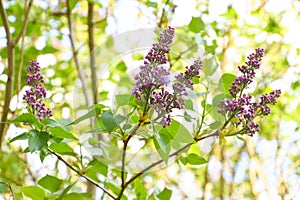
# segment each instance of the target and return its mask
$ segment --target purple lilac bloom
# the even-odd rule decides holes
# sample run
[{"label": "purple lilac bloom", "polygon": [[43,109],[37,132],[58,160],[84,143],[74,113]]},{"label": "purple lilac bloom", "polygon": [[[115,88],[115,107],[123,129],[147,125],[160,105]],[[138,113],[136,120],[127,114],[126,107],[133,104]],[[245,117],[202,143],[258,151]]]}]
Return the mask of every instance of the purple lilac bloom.
[{"label": "purple lilac bloom", "polygon": [[277,103],[277,98],[279,98],[281,94],[281,90],[274,90],[269,94],[265,94],[261,96],[260,97],[260,101],[253,106],[259,111],[258,113],[265,116],[270,114],[271,110],[267,105],[269,104],[273,105]]},{"label": "purple lilac bloom", "polygon": [[183,96],[187,95],[187,88],[193,90],[193,84],[192,79],[195,77],[199,77],[200,70],[202,66],[202,61],[195,61],[192,66],[186,67],[186,72],[176,75],[176,81],[172,85],[174,93],[172,93],[164,89],[170,82],[169,78],[170,74],[168,70],[162,65],[167,63],[167,58],[165,54],[170,52],[170,48],[174,35],[174,28],[169,27],[168,29],[163,30],[158,39],[158,43],[153,44],[152,48],[145,57],[144,64],[140,68],[140,72],[135,76],[136,84],[131,93],[144,105],[144,115],[152,107],[161,120],[160,123],[165,127],[171,124],[171,119],[170,114],[173,109],[184,109],[184,101]]},{"label": "purple lilac bloom", "polygon": [[131,93],[144,104],[146,99],[145,96],[149,95],[152,90],[161,86],[165,86],[170,82],[169,77],[170,73],[161,65],[167,63],[167,58],[165,54],[169,53],[172,40],[174,36],[174,28],[169,27],[169,28],[165,30],[161,33],[157,43],[153,44],[152,48],[148,53],[145,58],[144,63],[140,68],[140,72],[135,76],[136,84]]},{"label": "purple lilac bloom", "polygon": [[256,52],[251,54],[247,57],[247,61],[244,63],[247,65],[239,66],[238,67],[239,71],[243,74],[242,75],[236,78],[234,82],[233,81],[232,86],[229,90],[230,93],[232,97],[236,97],[238,93],[239,93],[250,84],[255,76],[255,70],[259,69],[261,64],[262,57],[264,56],[264,49],[258,48],[254,51]]},{"label": "purple lilac bloom", "polygon": [[153,91],[152,93],[152,97],[150,99],[150,104],[154,109],[156,112],[163,116],[162,119],[161,124],[165,127],[171,124],[170,114],[173,109],[184,109],[184,105],[185,107],[183,96],[187,96],[187,88],[191,90],[193,90],[193,84],[192,80],[195,76],[199,78],[200,69],[202,68],[202,62],[200,61],[194,61],[194,62],[191,66],[187,67],[186,66],[186,71],[183,73],[178,74],[175,78],[176,78],[176,83],[175,81],[172,85],[173,89],[173,94],[169,93],[169,92],[164,90],[164,88],[161,89],[161,92],[157,92]]},{"label": "purple lilac bloom", "polygon": [[257,116],[265,116],[271,113],[271,109],[266,105],[270,104],[274,105],[281,94],[281,90],[275,90],[268,94],[261,95],[259,99],[259,102],[255,102],[253,97],[242,92],[244,88],[250,84],[255,76],[255,70],[260,67],[261,60],[264,54],[264,50],[258,48],[255,53],[251,54],[247,57],[248,60],[244,66],[238,66],[239,71],[244,74],[236,78],[232,85],[229,91],[233,98],[228,98],[220,102],[219,106],[220,108],[219,113],[223,114],[226,118],[228,120],[235,118],[239,119],[231,123],[236,126],[243,125],[242,133],[245,133],[251,136],[260,131],[259,124],[255,123],[254,120]]},{"label": "purple lilac bloom", "polygon": [[30,89],[25,91],[23,98],[26,101],[28,110],[37,116],[40,121],[41,121],[45,118],[49,118],[53,115],[51,110],[47,108],[43,102],[43,98],[47,97],[46,96],[46,90],[43,85],[44,81],[44,77],[40,74],[40,69],[39,63],[35,61],[31,61],[30,64],[27,69],[28,72],[27,77],[26,84],[31,87],[30,88]]}]

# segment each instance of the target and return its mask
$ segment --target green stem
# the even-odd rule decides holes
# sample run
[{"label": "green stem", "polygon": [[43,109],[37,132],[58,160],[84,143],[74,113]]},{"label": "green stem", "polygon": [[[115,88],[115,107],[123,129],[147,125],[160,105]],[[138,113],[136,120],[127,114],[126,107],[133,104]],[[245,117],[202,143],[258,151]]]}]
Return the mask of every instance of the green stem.
[{"label": "green stem", "polygon": [[[199,134],[202,128],[204,121],[205,116],[206,106],[207,94],[206,94],[204,99],[205,103],[204,102],[203,109],[201,119],[201,121],[198,129],[196,133],[196,135],[200,135]],[[208,87],[206,91],[208,92]]]},{"label": "green stem", "polygon": [[152,91],[152,87],[150,87],[147,93],[146,97],[145,101],[146,100],[144,109],[143,114],[143,116],[145,116],[149,109],[148,107],[149,105],[149,99]]}]

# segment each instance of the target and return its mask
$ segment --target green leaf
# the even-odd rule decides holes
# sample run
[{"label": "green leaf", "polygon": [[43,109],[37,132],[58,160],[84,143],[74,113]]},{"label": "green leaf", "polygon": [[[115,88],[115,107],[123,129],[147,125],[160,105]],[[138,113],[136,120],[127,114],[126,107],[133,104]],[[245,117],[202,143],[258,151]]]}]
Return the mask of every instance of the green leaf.
[{"label": "green leaf", "polygon": [[63,200],[84,200],[91,199],[91,198],[90,194],[86,193],[78,193],[72,192],[74,193],[70,193],[64,196]]},{"label": "green leaf", "polygon": [[220,94],[216,95],[213,99],[213,103],[212,101],[213,104],[211,110],[211,114],[210,112],[211,116],[216,120],[214,121],[218,121],[222,123],[225,119],[223,115],[217,111],[220,110],[220,107],[218,106],[221,100],[224,100],[226,98],[225,94]]},{"label": "green leaf", "polygon": [[101,109],[103,108],[102,106],[104,105],[100,104],[99,105],[95,105],[95,107],[87,113],[86,114],[82,116],[70,123],[67,125],[72,125],[77,124],[82,121],[86,119],[90,119],[88,118],[94,117],[100,114],[101,113]]},{"label": "green leaf", "polygon": [[232,85],[232,84],[236,77],[235,75],[227,73],[225,73],[225,75],[224,73],[219,81],[218,86],[219,91],[227,95],[230,95],[229,90]]},{"label": "green leaf", "polygon": [[25,122],[23,123],[33,124],[37,118],[36,117],[36,116],[30,113],[24,113],[26,114],[22,114],[12,121],[14,123]]},{"label": "green leaf", "polygon": [[182,164],[185,165],[187,164],[187,158],[183,156],[182,155],[179,159]]},{"label": "green leaf", "polygon": [[65,155],[69,155],[76,156],[76,155],[72,150],[70,146],[64,142],[60,142],[62,143],[51,143],[51,145],[49,147],[50,149],[59,154]]},{"label": "green leaf", "polygon": [[110,133],[117,127],[118,127],[118,123],[119,124],[125,120],[127,118],[121,115],[114,116],[113,113],[109,112],[106,112],[102,114],[101,119],[106,130]]},{"label": "green leaf", "polygon": [[214,74],[214,73],[217,69],[219,65],[217,59],[217,58],[215,55],[210,58],[204,60],[203,62],[203,66],[202,70],[206,75],[210,76]]},{"label": "green leaf", "polygon": [[116,100],[116,103],[117,107],[123,106],[126,105],[132,105],[133,100],[134,102],[134,97],[130,94],[119,94],[115,96]]},{"label": "green leaf", "polygon": [[127,67],[124,61],[122,61],[118,63],[116,67],[117,70],[120,71],[125,72],[127,69]]},{"label": "green leaf", "polygon": [[71,0],[73,1],[69,1],[68,0],[69,4],[70,11],[74,10],[73,9],[76,5],[78,1],[79,0]]},{"label": "green leaf", "polygon": [[170,126],[169,126],[165,128],[170,135],[178,142],[183,143],[189,143],[194,141],[193,137],[192,136],[188,130],[180,123],[177,121],[173,119]]},{"label": "green leaf", "polygon": [[74,182],[74,183],[66,187],[57,199],[58,200],[62,200],[65,195],[67,195],[68,192],[71,188],[72,190],[72,187],[78,182]]},{"label": "green leaf", "polygon": [[169,188],[164,188],[164,190],[157,195],[156,196],[158,199],[163,200],[169,200],[171,198],[172,194],[172,190],[167,189]]},{"label": "green leaf", "polygon": [[51,127],[57,127],[62,125],[60,124],[56,121],[52,119],[47,118],[43,120],[42,123],[44,126]]},{"label": "green leaf", "polygon": [[189,30],[195,33],[199,33],[200,31],[204,29],[205,25],[201,18],[199,17],[192,17],[192,19],[189,24],[188,26]]},{"label": "green leaf", "polygon": [[39,156],[42,163],[43,163],[43,162],[45,158],[48,154],[47,155],[48,151],[47,153],[44,149],[41,149],[39,153]]},{"label": "green leaf", "polygon": [[203,158],[196,154],[192,153],[193,154],[189,154],[187,157],[187,162],[192,165],[199,165],[207,163],[207,161]]},{"label": "green leaf", "polygon": [[0,183],[0,194],[4,193],[8,191],[7,185],[3,184],[5,183]]},{"label": "green leaf", "polygon": [[36,186],[25,186],[20,188],[23,194],[28,197],[32,199],[33,200],[44,200],[45,196],[45,193],[44,192],[40,187]]},{"label": "green leaf", "polygon": [[29,133],[28,144],[30,152],[32,152],[36,150],[39,150],[44,147],[47,146],[47,143],[49,139],[49,135],[48,132],[40,132],[36,130],[30,130]]},{"label": "green leaf", "polygon": [[56,176],[47,175],[45,176],[38,181],[38,183],[39,185],[53,193],[57,191],[58,191],[59,188],[62,183],[62,180],[55,177]]},{"label": "green leaf", "polygon": [[101,174],[105,176],[107,176],[108,170],[108,166],[99,161],[95,159],[88,164],[91,166],[88,170],[90,170],[97,173]]},{"label": "green leaf", "polygon": [[167,134],[163,128],[159,133],[159,137],[158,138],[154,137],[153,140],[155,147],[158,153],[166,164],[168,163],[169,156],[171,148],[171,147],[170,143],[172,139],[168,133]]},{"label": "green leaf", "polygon": [[135,198],[139,200],[146,200],[147,194],[147,190],[146,190],[144,185],[141,181],[139,177],[138,180],[137,178],[134,182]]},{"label": "green leaf", "polygon": [[114,43],[114,37],[110,35],[107,35],[105,44],[107,48],[109,48],[113,47]]},{"label": "green leaf", "polygon": [[114,115],[114,119],[117,124],[118,125],[127,119],[126,117],[119,114],[115,116]]},{"label": "green leaf", "polygon": [[58,126],[59,127],[52,127],[51,126],[50,131],[52,135],[53,136],[59,138],[63,138],[76,139],[77,141],[77,138],[71,133],[67,131],[63,128]]},{"label": "green leaf", "polygon": [[185,109],[188,110],[194,110],[193,105],[193,101],[191,99],[187,99],[186,101],[185,99]]},{"label": "green leaf", "polygon": [[212,101],[212,106],[214,107],[218,107],[218,106],[220,102],[221,101],[225,99],[226,98],[225,94],[219,94],[215,96],[214,97]]},{"label": "green leaf", "polygon": [[23,140],[28,139],[29,134],[27,133],[29,132],[24,132],[26,133],[23,133],[11,139],[9,143],[11,143],[18,140]]}]

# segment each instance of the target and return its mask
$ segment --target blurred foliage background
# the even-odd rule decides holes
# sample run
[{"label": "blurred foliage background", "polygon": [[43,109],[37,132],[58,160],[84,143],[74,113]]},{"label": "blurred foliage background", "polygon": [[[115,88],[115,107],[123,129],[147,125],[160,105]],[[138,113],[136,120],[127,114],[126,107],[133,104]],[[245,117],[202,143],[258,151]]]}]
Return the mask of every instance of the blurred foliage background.
[{"label": "blurred foliage background", "polygon": [[[199,166],[190,166],[183,168],[178,164],[173,164],[167,168],[149,173],[143,179],[144,187],[151,193],[155,187],[161,189],[166,186],[173,190],[173,199],[296,199],[300,194],[300,150],[299,133],[300,47],[300,0],[242,0],[238,1],[230,0],[223,1],[213,0],[191,0],[187,1],[173,0],[160,1],[150,0],[131,1],[121,0],[8,0],[0,0],[6,15],[11,38],[6,35],[4,15],[0,15],[0,111],[2,118],[1,124],[3,128],[2,149],[0,155],[0,181],[11,184],[17,200],[22,198],[19,186],[36,184],[40,177],[49,174],[59,177],[70,183],[79,181],[73,189],[76,192],[85,192],[88,187],[85,182],[69,177],[70,171],[58,161],[52,164],[50,159],[40,163],[37,154],[23,154],[24,143],[8,143],[9,139],[26,130],[5,123],[4,116],[6,112],[8,121],[24,111],[22,96],[25,90],[26,68],[30,60],[35,59],[41,64],[48,92],[48,104],[54,112],[54,117],[66,121],[74,119],[77,110],[99,102],[104,102],[110,98],[109,88],[103,88],[94,71],[97,63],[112,63],[113,70],[109,72],[104,81],[117,85],[132,61],[110,60],[115,54],[110,55],[109,49],[113,46],[115,36],[131,30],[158,27],[163,28],[169,25],[176,28],[176,41],[169,61],[175,69],[183,69],[187,60],[208,55],[215,55],[219,64],[218,73],[237,72],[236,66],[243,64],[246,55],[258,47],[267,49],[262,68],[257,75],[253,90],[254,94],[281,88],[283,92],[278,104],[272,107],[271,116],[261,120],[261,134],[239,139],[229,138],[225,144],[213,143],[211,151],[201,152],[208,158],[208,164]],[[0,184],[0,199],[8,199],[10,194],[8,189],[4,184]],[[13,74],[12,93],[7,99],[7,86]],[[103,57],[91,52],[99,47],[105,53]],[[129,92],[133,85],[130,81],[122,80]],[[143,55],[135,55],[130,60],[142,59]],[[14,45],[8,46],[7,41],[16,41]],[[73,93],[84,94],[78,97]],[[85,198],[91,198],[88,194]]]}]

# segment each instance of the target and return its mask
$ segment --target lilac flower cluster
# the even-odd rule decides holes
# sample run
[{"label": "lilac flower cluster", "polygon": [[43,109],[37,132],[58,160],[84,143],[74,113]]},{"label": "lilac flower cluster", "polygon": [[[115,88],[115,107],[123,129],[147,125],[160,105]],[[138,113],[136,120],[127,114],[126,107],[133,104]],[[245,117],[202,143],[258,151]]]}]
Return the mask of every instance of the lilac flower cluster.
[{"label": "lilac flower cluster", "polygon": [[242,72],[242,75],[236,78],[234,82],[233,81],[232,86],[229,90],[230,94],[235,98],[239,92],[240,92],[245,88],[251,83],[253,82],[253,78],[255,77],[255,70],[259,69],[261,64],[262,57],[264,56],[264,49],[258,48],[254,51],[256,52],[251,54],[247,57],[248,60],[244,63],[247,65],[239,66],[238,67],[239,71]]},{"label": "lilac flower cluster", "polygon": [[43,85],[44,81],[44,77],[40,74],[40,68],[39,63],[33,60],[28,67],[27,70],[28,71],[26,83],[30,88],[29,90],[25,91],[25,93],[23,97],[23,100],[25,100],[28,106],[28,110],[32,113],[36,115],[39,119],[41,122],[44,118],[48,118],[53,115],[51,110],[47,108],[43,102],[43,98],[47,97],[46,96],[46,90]]},{"label": "lilac flower cluster", "polygon": [[242,72],[242,75],[236,78],[231,87],[229,91],[233,98],[229,98],[224,100],[220,102],[219,107],[221,108],[220,113],[227,117],[227,121],[237,118],[232,123],[236,126],[242,125],[243,127],[241,134],[247,134],[253,136],[255,133],[260,131],[259,125],[253,121],[258,116],[264,116],[269,115],[271,111],[267,104],[275,105],[276,101],[280,96],[281,92],[280,90],[275,90],[268,94],[261,95],[259,99],[259,102],[255,102],[253,96],[243,93],[243,89],[247,87],[253,80],[255,76],[255,70],[259,68],[261,60],[263,56],[264,50],[258,48],[255,53],[248,56],[248,60],[245,65],[237,68]]},{"label": "lilac flower cluster", "polygon": [[195,77],[199,77],[200,70],[202,66],[202,61],[195,61],[192,66],[186,67],[186,72],[176,75],[176,80],[172,85],[173,93],[165,90],[164,86],[167,86],[170,82],[170,74],[163,65],[167,63],[167,58],[165,54],[170,52],[170,48],[174,35],[174,28],[169,27],[168,29],[163,30],[158,39],[158,43],[153,44],[152,48],[145,58],[144,65],[140,66],[140,72],[135,76],[136,84],[132,91],[133,96],[138,99],[144,107],[143,106],[144,116],[152,107],[157,114],[161,120],[160,123],[165,127],[171,124],[171,119],[170,114],[173,109],[184,109],[184,101],[183,96],[187,96],[187,88],[193,90],[193,84],[192,79]]},{"label": "lilac flower cluster", "polygon": [[166,29],[161,33],[157,43],[153,44],[152,48],[146,56],[144,61],[144,65],[140,66],[140,71],[135,77],[136,82],[136,86],[133,88],[132,93],[141,103],[145,104],[148,99],[144,96],[149,96],[153,89],[158,88],[161,86],[166,86],[170,82],[169,77],[170,73],[161,65],[167,63],[167,58],[165,54],[169,53],[172,40],[174,36],[174,28],[168,27],[170,28]]}]

